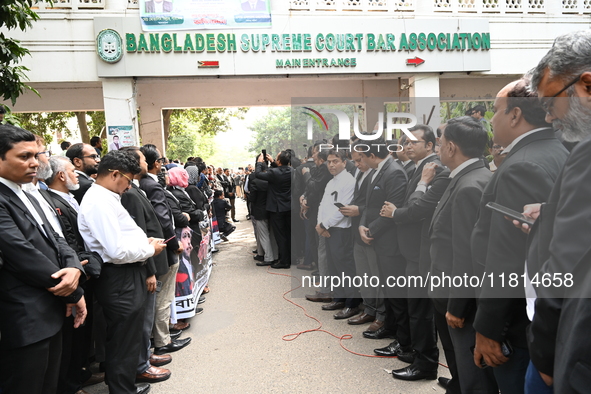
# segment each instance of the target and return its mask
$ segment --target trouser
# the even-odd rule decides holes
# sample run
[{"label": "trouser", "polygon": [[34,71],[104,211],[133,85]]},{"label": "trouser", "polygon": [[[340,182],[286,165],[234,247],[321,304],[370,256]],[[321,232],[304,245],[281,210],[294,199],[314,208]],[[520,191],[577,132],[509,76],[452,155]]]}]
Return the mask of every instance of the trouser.
[{"label": "trouser", "polygon": [[251,219],[255,236],[256,245],[257,255],[262,256],[264,255],[264,250],[261,243],[260,239],[258,235],[258,229],[257,231],[258,225],[258,221],[253,217],[252,216]]},{"label": "trouser", "polygon": [[270,212],[270,222],[272,226],[278,246],[279,258],[281,260],[281,264],[291,265],[291,211],[286,211],[282,212]]},{"label": "trouser", "polygon": [[152,332],[154,339],[155,347],[161,347],[167,345],[171,342],[169,327],[171,309],[170,307],[174,297],[176,276],[179,266],[178,262],[170,266],[168,273],[167,273],[158,280],[162,283],[160,291],[156,293],[156,300],[154,324]]},{"label": "trouser", "polygon": [[[446,394],[461,394],[459,373],[458,372],[457,359],[454,346],[448,328],[447,321],[444,314],[441,313],[434,308],[434,320],[445,355],[447,365],[451,375],[451,379],[448,384],[446,390]],[[463,392],[470,393],[474,393],[473,391],[469,390]],[[476,369],[477,368],[473,362],[472,363]]]},{"label": "trouser", "polygon": [[509,358],[508,362],[492,369],[501,394],[524,394],[525,390],[525,378],[530,359],[528,348],[520,348],[513,346],[513,353]]},{"label": "trouser", "polygon": [[230,214],[231,212],[231,218],[232,220],[236,220],[235,215],[236,212],[235,207],[235,197],[231,197],[233,198],[229,198],[229,200],[231,207]]},{"label": "trouser", "polygon": [[147,289],[146,288],[146,268],[138,263],[117,265],[104,264],[100,277],[97,281],[95,296],[102,305],[107,327],[105,371],[110,394],[136,394],[135,380],[142,341],[142,330]]},{"label": "trouser", "polygon": [[[411,334],[411,345],[418,353],[413,364],[415,366],[421,370],[426,371],[436,370],[438,366],[439,351],[437,345],[437,341],[434,318],[434,310],[432,302],[428,295],[427,287],[417,286],[408,288],[408,307],[409,323]],[[407,278],[413,276],[419,276],[419,262],[407,260],[406,271]]]},{"label": "trouser", "polygon": [[[321,278],[327,277],[329,274],[327,255],[326,238],[319,236],[315,231],[318,248],[318,271]],[[319,291],[326,294],[330,294],[330,289],[326,286],[322,288]],[[327,281],[321,281],[321,283],[327,283]]]},{"label": "trouser", "polygon": [[84,324],[75,329],[73,316],[66,318],[62,331],[63,342],[62,343],[62,355],[57,394],[73,394],[80,390],[82,384],[91,377],[92,373],[88,368],[90,352],[92,347],[93,326],[94,314],[93,308],[94,296],[94,280],[90,280],[83,284],[84,294],[87,310],[87,316]]},{"label": "trouser", "polygon": [[359,305],[361,301],[358,290],[353,284],[353,279],[356,273],[353,255],[353,243],[352,234],[350,228],[342,228],[334,227],[329,229],[330,237],[326,238],[327,253],[329,269],[329,275],[343,279],[348,276],[350,279],[349,283],[341,283],[341,286],[334,290],[336,302],[345,302],[345,307],[350,308],[355,308]]},{"label": "trouser", "polygon": [[[404,350],[410,350],[411,342],[411,338],[409,322],[408,307],[406,296],[406,292],[401,288],[379,288],[379,294],[384,300],[384,305],[386,312],[385,326],[395,332],[397,339]],[[403,275],[406,269],[406,263],[404,259],[401,255],[384,255],[376,253],[378,269],[380,276],[380,283],[384,283],[389,276],[396,277]]]},{"label": "trouser", "polygon": [[463,328],[452,328],[448,326],[448,331],[453,344],[461,393],[488,394],[498,394],[499,391],[493,373],[493,368],[486,368],[482,369],[477,367],[474,362],[474,358],[471,349],[475,344],[475,337],[476,333],[473,326],[475,310],[465,317]]},{"label": "trouser", "polygon": [[61,355],[62,349],[62,333],[60,329],[58,333],[44,340],[26,346],[13,349],[8,349],[0,350],[0,386],[4,394],[19,394],[23,393],[30,394],[51,394],[55,393],[57,389]]},{"label": "trouser", "polygon": [[525,385],[525,394],[553,394],[554,392],[553,386],[547,386],[541,377],[539,372],[532,362],[530,360],[526,374]]},{"label": "trouser", "polygon": [[154,325],[156,294],[146,291],[146,297],[144,305],[144,314],[141,337],[141,342],[137,368],[137,373],[140,374],[144,373],[151,365],[149,360],[151,355],[150,349],[151,345],[150,341],[152,330]]},{"label": "trouser", "polygon": [[263,250],[264,258],[264,262],[269,262],[277,260],[278,256],[278,249],[273,231],[270,230],[269,223],[268,219],[259,219],[255,221],[257,222],[256,229],[257,238],[259,241]]},{"label": "trouser", "polygon": [[[379,276],[379,271],[377,261],[377,257],[374,248],[368,245],[362,245],[356,242],[355,241],[354,250],[354,258],[357,276],[363,276],[365,273],[368,277],[375,276]],[[386,313],[384,301],[383,297],[380,296],[379,287],[363,286],[360,289],[360,293],[362,297],[365,308],[364,312],[369,315],[374,316],[378,320],[385,321]]]},{"label": "trouser", "polygon": [[317,240],[318,236],[316,231],[314,229],[310,224],[311,221],[308,219],[304,219],[303,224],[305,236],[304,259],[304,265],[311,265],[317,261],[318,244]]}]

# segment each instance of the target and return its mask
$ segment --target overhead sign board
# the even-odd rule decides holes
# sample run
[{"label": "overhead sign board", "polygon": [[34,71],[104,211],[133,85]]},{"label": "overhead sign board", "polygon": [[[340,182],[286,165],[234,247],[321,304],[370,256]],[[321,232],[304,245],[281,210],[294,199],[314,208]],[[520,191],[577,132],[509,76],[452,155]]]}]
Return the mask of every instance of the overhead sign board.
[{"label": "overhead sign board", "polygon": [[[116,63],[108,63],[97,56],[99,77],[147,76],[154,77],[224,75],[261,75],[359,73],[399,73],[446,72],[489,71],[491,42],[488,20],[451,19],[433,20],[421,19],[405,20],[385,18],[348,17],[282,16],[274,18],[274,27],[267,29],[231,29],[204,31],[175,31],[143,32],[137,17],[97,17],[94,22],[95,34],[107,29],[120,34],[123,57]],[[217,62],[215,67],[198,67],[205,62]]]}]

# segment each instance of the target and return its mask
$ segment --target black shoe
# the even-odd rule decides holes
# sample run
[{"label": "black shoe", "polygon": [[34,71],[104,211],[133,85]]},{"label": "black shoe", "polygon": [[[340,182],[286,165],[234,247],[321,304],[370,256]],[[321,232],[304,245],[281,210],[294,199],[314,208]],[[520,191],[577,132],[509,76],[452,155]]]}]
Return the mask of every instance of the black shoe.
[{"label": "black shoe", "polygon": [[139,384],[136,386],[137,392],[137,394],[145,394],[149,393],[151,388],[150,385],[151,384]]},{"label": "black shoe", "polygon": [[233,222],[241,222],[237,219],[232,219]]},{"label": "black shoe", "polygon": [[340,302],[334,301],[333,302],[323,305],[322,305],[321,309],[323,310],[327,310],[329,311],[342,309],[345,307],[345,303],[344,302]]},{"label": "black shoe", "polygon": [[195,310],[195,315],[198,315],[203,313],[203,308],[197,307]]},{"label": "black shoe", "polygon": [[153,350],[156,355],[160,355],[177,351],[187,346],[191,342],[191,338],[190,337],[188,338],[180,339],[176,340],[172,340],[171,343],[162,347],[157,347]]},{"label": "black shoe", "polygon": [[264,261],[264,256],[258,255],[258,254],[252,258],[255,260],[258,261]]},{"label": "black shoe", "polygon": [[201,304],[205,302],[206,300],[205,296],[200,296],[198,300],[198,304]]},{"label": "black shoe", "polygon": [[387,338],[396,339],[396,337],[395,332],[391,330],[386,328],[384,326],[375,331],[364,331],[363,333],[363,337],[370,339],[380,339]]},{"label": "black shoe", "polygon": [[289,269],[291,266],[291,264],[287,263],[283,263],[279,261],[275,262],[276,263],[271,264],[271,268],[276,269]]},{"label": "black shoe", "polygon": [[257,254],[258,254],[258,249],[257,251],[256,249],[251,252]]},{"label": "black shoe", "polygon": [[451,381],[451,379],[444,377],[439,377],[438,380],[439,386],[440,384],[443,388],[447,389],[450,381]]},{"label": "black shoe", "polygon": [[246,218],[247,220],[251,220],[251,216],[249,215],[247,215]]},{"label": "black shoe", "polygon": [[272,266],[272,265],[277,263],[277,260],[273,260],[275,261],[265,262],[267,261],[261,261],[256,263],[256,266]]},{"label": "black shoe", "polygon": [[374,349],[374,353],[379,356],[391,357],[395,357],[398,356],[401,351],[401,347],[398,341],[399,340],[394,340],[394,341],[384,348]]},{"label": "black shoe", "polygon": [[431,380],[435,380],[437,377],[437,370],[431,371],[422,371],[412,365],[407,367],[397,370],[392,371],[392,374],[395,379],[410,381],[423,380],[421,379]]},{"label": "black shoe", "polygon": [[397,355],[399,360],[410,364],[414,363],[417,353],[413,348],[412,350],[404,352],[399,352],[401,353]]},{"label": "black shoe", "polygon": [[180,330],[174,333],[170,333],[171,340],[173,340],[177,339],[181,336],[182,332],[182,330]]}]

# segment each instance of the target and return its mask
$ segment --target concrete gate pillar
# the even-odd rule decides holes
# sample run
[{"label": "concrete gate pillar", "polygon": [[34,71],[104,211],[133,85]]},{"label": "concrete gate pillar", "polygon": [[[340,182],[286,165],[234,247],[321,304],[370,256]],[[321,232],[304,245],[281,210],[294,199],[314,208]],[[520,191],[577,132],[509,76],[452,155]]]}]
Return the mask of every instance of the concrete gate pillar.
[{"label": "concrete gate pillar", "polygon": [[[139,144],[139,137],[137,119],[137,110],[135,84],[133,78],[124,78],[120,79],[106,79],[102,82],[104,106],[107,129],[107,134],[110,127],[121,127],[120,136],[125,129],[131,136],[135,145]],[[126,145],[121,137],[120,142],[124,145]]]},{"label": "concrete gate pillar", "polygon": [[410,78],[410,88],[409,93],[411,104],[411,112],[417,116],[417,120],[419,124],[428,123],[435,130],[441,124],[440,111],[440,99],[439,74],[419,74]]}]

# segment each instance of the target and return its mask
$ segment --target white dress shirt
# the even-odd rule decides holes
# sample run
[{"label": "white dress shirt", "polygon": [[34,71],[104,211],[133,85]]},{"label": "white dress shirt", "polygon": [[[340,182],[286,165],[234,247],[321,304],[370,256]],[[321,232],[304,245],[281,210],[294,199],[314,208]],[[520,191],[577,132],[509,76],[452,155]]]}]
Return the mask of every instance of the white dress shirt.
[{"label": "white dress shirt", "polygon": [[390,158],[392,157],[388,155],[386,158],[379,163],[376,170],[373,175],[370,183],[373,183],[377,175],[381,170],[385,164],[388,160],[393,160]]},{"label": "white dress shirt", "polygon": [[87,250],[97,252],[105,263],[122,264],[142,262],[155,254],[155,248],[149,244],[148,238],[142,229],[136,224],[127,211],[121,204],[121,196],[95,183],[87,190],[80,208],[78,219],[79,230],[84,240]]},{"label": "white dress shirt", "polygon": [[467,160],[454,169],[450,174],[449,177],[453,179],[457,174],[465,168],[474,163],[482,159],[480,158],[472,158]]},{"label": "white dress shirt", "polygon": [[47,189],[49,190],[63,198],[64,200],[68,202],[70,206],[72,206],[78,213],[79,209],[79,205],[72,193],[65,193],[51,188]]},{"label": "white dress shirt", "polygon": [[[354,193],[355,183],[355,179],[348,171],[344,170],[327,183],[319,208],[318,217],[318,224],[322,223],[325,229],[329,229],[332,227],[347,228],[351,226],[351,218],[344,216],[334,204],[337,202],[347,205],[352,201]],[[334,192],[338,193],[333,195]]]},{"label": "white dress shirt", "polygon": [[64,237],[62,228],[58,218],[57,219],[57,214],[44,197],[40,194],[39,182],[35,183],[37,184],[29,183],[22,186],[23,190],[27,192],[33,196],[37,200],[54,231],[58,234],[63,238]]}]

